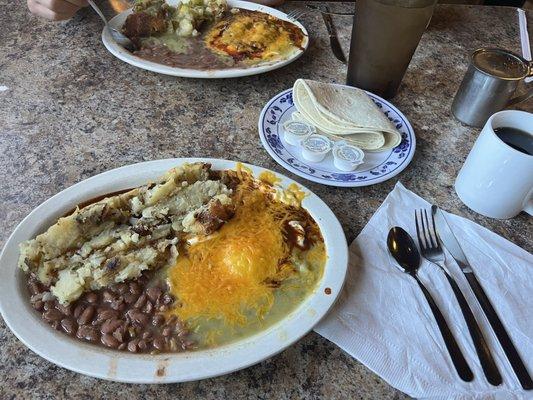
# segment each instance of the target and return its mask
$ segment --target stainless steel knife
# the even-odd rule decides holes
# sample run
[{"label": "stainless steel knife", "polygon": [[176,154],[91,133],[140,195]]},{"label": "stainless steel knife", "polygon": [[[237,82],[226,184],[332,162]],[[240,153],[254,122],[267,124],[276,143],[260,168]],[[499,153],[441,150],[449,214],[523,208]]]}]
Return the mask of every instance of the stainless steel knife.
[{"label": "stainless steel knife", "polygon": [[499,341],[520,383],[525,390],[533,390],[533,381],[519,354],[484,290],[475,275],[457,239],[450,228],[443,213],[437,206],[432,205],[432,213],[435,221],[435,225],[439,238],[449,252],[462,270],[489,322]]},{"label": "stainless steel knife", "polygon": [[329,6],[328,8],[328,11],[326,11],[318,6],[309,4],[305,6],[313,11],[317,11],[331,15],[342,16],[349,16],[353,17],[354,16],[354,12],[334,12],[329,10]]},{"label": "stainless steel knife", "polygon": [[323,5],[321,14],[327,29],[330,41],[330,45],[333,53],[338,60],[346,64],[346,59],[338,39],[337,33],[331,17],[329,7]]}]

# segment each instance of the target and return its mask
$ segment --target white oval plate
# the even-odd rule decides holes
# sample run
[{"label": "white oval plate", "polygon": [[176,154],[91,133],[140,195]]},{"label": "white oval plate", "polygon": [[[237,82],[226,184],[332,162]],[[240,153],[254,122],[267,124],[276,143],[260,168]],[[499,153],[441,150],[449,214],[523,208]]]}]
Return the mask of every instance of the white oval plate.
[{"label": "white oval plate", "polygon": [[264,147],[274,160],[288,170],[306,179],[319,183],[332,186],[349,187],[356,187],[372,185],[385,181],[395,176],[405,169],[413,158],[416,146],[416,138],[412,127],[406,117],[392,104],[372,93],[366,92],[375,103],[396,127],[402,136],[402,141],[397,147],[389,151],[377,152],[365,152],[364,163],[359,166],[356,171],[346,172],[338,170],[334,165],[331,151],[322,162],[318,163],[309,162],[303,158],[300,147],[289,144],[283,140],[283,123],[291,118],[292,112],[296,111],[292,97],[292,89],[287,89],[274,97],[266,104],[261,113],[258,124],[260,138]]},{"label": "white oval plate", "polygon": [[[262,64],[248,68],[214,69],[210,70],[188,69],[168,66],[143,59],[132,54],[114,41],[109,32],[104,28],[102,32],[102,40],[105,46],[114,56],[127,63],[140,68],[158,73],[180,77],[195,78],[227,78],[240,77],[258,74],[270,71],[284,66],[292,62],[301,56],[308,46],[309,40],[308,33],[305,27],[297,21],[289,18],[286,14],[273,8],[245,1],[233,0],[228,0],[229,7],[236,7],[249,10],[263,12],[274,16],[280,19],[288,21],[299,27],[304,32],[304,39],[302,45],[303,49],[298,49],[286,59],[275,62]],[[127,17],[133,10],[129,9],[117,15],[109,21],[110,26],[120,29],[124,23]]]},{"label": "white oval plate", "polygon": [[[25,274],[17,268],[18,244],[44,231],[59,218],[78,204],[104,194],[138,186],[157,178],[169,169],[185,162],[209,161],[216,170],[235,168],[235,162],[215,159],[182,158],[152,161],[125,166],[91,177],[64,190],[43,203],[31,212],[16,228],[8,240],[0,256],[0,311],[7,325],[24,344],[39,355],[56,364],[79,373],[110,380],[135,383],[165,383],[191,381],[225,374],[250,366],[278,353],[308,333],[328,311],[335,301],[342,288],[347,268],[348,253],[346,241],[341,225],[326,204],[306,188],[302,188],[309,195],[303,200],[303,205],[318,224],[324,237],[328,257],[323,277],[315,291],[295,310],[270,328],[237,342],[212,349],[174,354],[148,355],[139,355],[110,350],[87,344],[56,331],[46,324],[31,307],[25,284]],[[257,177],[265,169],[247,164]],[[276,173],[285,187],[294,181]],[[331,289],[331,294],[326,294],[326,288]]]}]

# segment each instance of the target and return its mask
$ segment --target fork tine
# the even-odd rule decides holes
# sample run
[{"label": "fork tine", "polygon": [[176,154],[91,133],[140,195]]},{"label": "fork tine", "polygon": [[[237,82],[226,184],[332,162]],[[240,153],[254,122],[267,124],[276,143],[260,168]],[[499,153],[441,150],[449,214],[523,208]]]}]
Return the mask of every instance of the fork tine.
[{"label": "fork tine", "polygon": [[427,227],[427,235],[429,238],[430,243],[431,247],[435,248],[437,247],[437,243],[434,237],[435,234],[434,227],[430,226],[426,208],[425,210],[424,208],[424,215],[425,223]]},{"label": "fork tine", "polygon": [[433,212],[431,212],[432,230],[433,233],[435,238],[436,246],[439,249],[441,249],[440,241],[439,240],[439,236],[436,227],[435,220]]},{"label": "fork tine", "polygon": [[293,12],[288,14],[288,15],[291,19],[295,19],[296,20],[300,18],[306,14],[307,14],[307,11],[303,10],[294,10]]},{"label": "fork tine", "polygon": [[415,224],[416,230],[419,246],[421,249],[425,248],[425,243],[422,238],[419,226],[419,220],[417,210],[415,210]]},{"label": "fork tine", "polygon": [[424,238],[425,243],[425,247],[428,249],[432,249],[432,244],[430,238],[428,234],[428,230],[424,220],[423,211],[423,209],[419,209],[419,219],[421,224],[421,228],[422,234]]},{"label": "fork tine", "polygon": [[428,224],[427,214],[424,215],[425,210],[420,209],[420,217],[422,221],[423,231],[424,235],[426,239],[427,246],[429,249],[433,248],[433,242],[432,242]]},{"label": "fork tine", "polygon": [[301,11],[300,13],[297,13],[295,17],[294,18],[294,19],[298,19],[302,17],[305,13],[305,11]]}]

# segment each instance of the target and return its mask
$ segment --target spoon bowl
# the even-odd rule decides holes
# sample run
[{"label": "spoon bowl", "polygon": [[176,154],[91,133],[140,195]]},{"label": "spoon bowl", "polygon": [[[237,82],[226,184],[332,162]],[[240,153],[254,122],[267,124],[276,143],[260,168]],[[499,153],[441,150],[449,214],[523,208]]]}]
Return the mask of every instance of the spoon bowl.
[{"label": "spoon bowl", "polygon": [[389,232],[387,239],[387,245],[391,254],[397,262],[400,268],[405,272],[411,275],[416,274],[421,263],[420,255],[414,241],[408,233],[402,227],[393,227]]}]

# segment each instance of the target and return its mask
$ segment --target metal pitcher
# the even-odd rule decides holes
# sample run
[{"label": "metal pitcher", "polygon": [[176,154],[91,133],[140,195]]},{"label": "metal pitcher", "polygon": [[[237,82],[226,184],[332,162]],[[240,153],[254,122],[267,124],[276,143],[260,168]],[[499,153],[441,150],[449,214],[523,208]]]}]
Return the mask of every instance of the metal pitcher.
[{"label": "metal pitcher", "polygon": [[533,95],[533,88],[529,87],[528,91],[523,95],[512,97],[521,81],[529,76],[533,76],[533,64],[519,56],[506,50],[495,48],[481,48],[474,51],[471,57],[470,64],[452,104],[452,112],[457,119],[468,125],[481,127],[492,114],[508,106],[524,101]]}]

